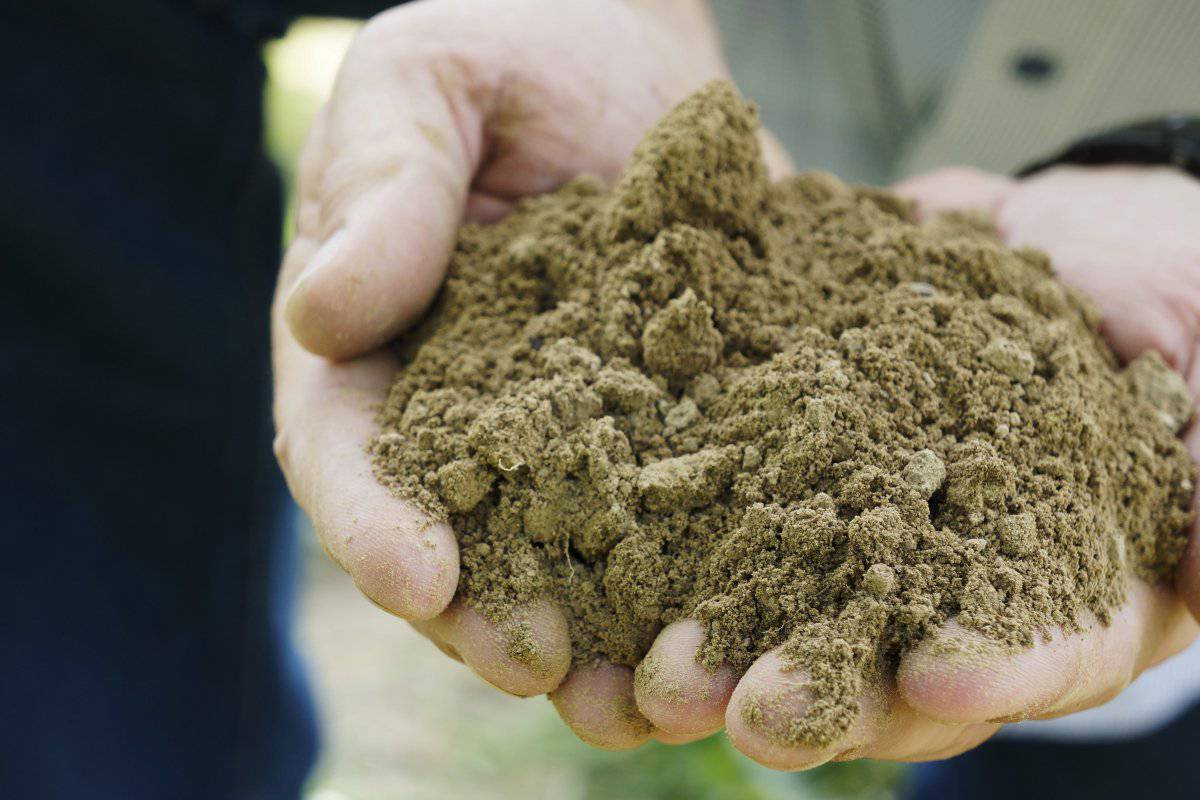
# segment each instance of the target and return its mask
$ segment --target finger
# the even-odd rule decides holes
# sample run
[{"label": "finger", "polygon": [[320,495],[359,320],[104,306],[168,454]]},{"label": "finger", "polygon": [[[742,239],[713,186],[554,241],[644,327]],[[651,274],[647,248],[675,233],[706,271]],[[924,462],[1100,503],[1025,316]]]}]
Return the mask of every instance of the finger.
[{"label": "finger", "polygon": [[1014,184],[1013,179],[968,167],[948,167],[906,179],[892,187],[896,193],[917,203],[919,219],[926,220],[946,212],[956,210],[978,210],[994,215],[1005,195]]},{"label": "finger", "polygon": [[1115,611],[1107,627],[1091,617],[1083,620],[1084,631],[1068,634],[1056,629],[1048,641],[1039,641],[1029,648],[1016,648],[994,642],[951,621],[938,636],[926,640],[902,659],[896,679],[902,697],[920,713],[941,721],[963,723],[1053,717],[1098,704],[1112,698],[1143,670],[1183,648],[1194,634],[1194,627],[1180,603],[1168,591],[1135,581],[1130,587],[1126,603]]},{"label": "finger", "polygon": [[459,574],[457,542],[448,525],[436,522],[392,494],[374,477],[365,444],[376,430],[370,405],[383,396],[395,366],[378,357],[342,366],[307,364],[303,374],[291,373],[280,381],[298,381],[291,390],[305,397],[278,427],[274,450],[298,504],[307,513],[325,550],[354,580],[361,592],[379,607],[407,619],[428,619],[440,613],[454,596]]},{"label": "finger", "polygon": [[[394,495],[374,478],[366,445],[377,429],[373,408],[385,397],[397,364],[383,353],[338,366],[302,351],[276,321],[274,337],[276,439],[275,452],[294,497],[312,521],[316,533],[331,558],[350,574],[362,592],[378,606],[407,619],[428,619],[440,613],[451,600],[457,586],[459,568],[457,542],[449,526],[434,521]],[[289,251],[288,259],[302,257],[308,242],[301,238]]]},{"label": "finger", "polygon": [[812,768],[828,761],[864,758],[904,761],[918,761],[942,758],[969,748],[991,736],[1001,726],[994,724],[964,726],[944,723],[924,717],[898,697],[893,688],[867,683],[857,701],[857,708],[845,731],[826,744],[808,744],[802,732],[809,723],[817,700],[806,672],[791,668],[778,649],[756,660],[739,683],[729,703],[725,725],[735,748],[754,760],[773,769],[797,770]]},{"label": "finger", "polygon": [[738,679],[726,665],[710,671],[697,662],[697,652],[704,636],[702,625],[697,620],[683,620],[671,624],[660,632],[650,650],[636,669],[634,683],[638,709],[657,729],[674,736],[702,737],[720,730],[724,724],[725,708]]},{"label": "finger", "polygon": [[775,135],[766,128],[762,128],[759,135],[762,157],[767,167],[768,176],[773,181],[777,181],[795,173],[795,166],[787,150]]},{"label": "finger", "polygon": [[557,711],[569,728],[583,741],[596,747],[608,750],[627,750],[641,745],[651,737],[651,724],[638,710],[635,700],[632,669],[609,662],[598,662],[576,667],[565,680],[550,696]]},{"label": "finger", "polygon": [[516,204],[514,201],[493,197],[482,193],[472,192],[468,197],[464,217],[466,222],[477,223],[491,223],[501,219],[512,211]]},{"label": "finger", "polygon": [[876,709],[883,705],[879,700],[865,702],[849,725],[849,729],[830,743],[810,744],[810,732],[805,729],[817,700],[808,675],[803,669],[792,669],[778,647],[766,653],[753,663],[734,689],[726,709],[725,724],[728,735],[735,748],[755,761],[772,769],[787,770],[809,769],[831,760],[842,752],[866,745],[875,726]]},{"label": "finger", "polygon": [[862,743],[841,752],[836,760],[847,760],[861,758],[895,761],[917,762],[946,758],[971,748],[986,740],[1003,726],[996,723],[984,723],[963,725],[938,721],[923,715],[909,705],[896,691],[894,685],[889,685],[886,690],[867,692],[860,701],[860,722],[857,727]]},{"label": "finger", "polygon": [[508,619],[498,623],[492,622],[458,597],[442,615],[428,623],[427,628],[481,678],[503,691],[520,696],[533,696],[549,692],[561,683],[570,666],[571,644],[565,617],[551,602],[543,601],[513,611]]},{"label": "finger", "polygon": [[378,45],[379,34],[365,31],[347,55],[323,123],[321,149],[311,158],[312,186],[320,216],[315,236],[318,246],[291,287],[286,300],[286,318],[297,341],[311,352],[339,360],[363,353],[391,339],[425,309],[440,284],[462,217],[470,179],[480,158],[482,119],[466,79],[441,74],[427,63],[395,64],[395,48]]}]

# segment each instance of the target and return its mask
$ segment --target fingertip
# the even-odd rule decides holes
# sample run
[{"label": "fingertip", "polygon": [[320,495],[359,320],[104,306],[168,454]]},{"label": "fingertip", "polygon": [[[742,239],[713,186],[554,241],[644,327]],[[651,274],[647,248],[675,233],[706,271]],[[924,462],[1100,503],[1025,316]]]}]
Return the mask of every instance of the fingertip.
[{"label": "fingertip", "polygon": [[297,348],[287,348],[278,375],[289,383],[277,398],[276,411],[279,427],[275,442],[275,453],[298,504],[305,510],[324,549],[352,578],[366,597],[382,608],[406,619],[428,619],[440,613],[454,597],[459,577],[459,556],[456,538],[447,524],[435,521],[376,479],[365,443],[379,431],[372,406],[384,397],[397,365],[390,355],[382,352],[342,366],[307,357],[297,359]]},{"label": "fingertip", "polygon": [[367,297],[366,279],[342,269],[339,264],[331,264],[326,270],[304,273],[287,295],[284,307],[284,318],[294,339],[308,352],[335,362],[341,362],[370,352],[394,338],[411,322],[432,296],[432,291],[417,289],[413,291],[419,302],[388,307],[382,304],[380,297]]},{"label": "fingertip", "polygon": [[636,748],[648,740],[652,732],[652,724],[639,712],[635,699],[633,669],[608,662],[597,662],[578,667],[572,671],[557,689],[550,694],[550,699],[566,724],[584,742],[602,749],[616,751]]},{"label": "fingertip", "polygon": [[1104,624],[1086,611],[1074,629],[1055,628],[1028,648],[997,642],[952,620],[902,658],[896,677],[902,698],[920,713],[943,722],[962,724],[1056,717],[1102,703],[1123,689],[1141,670],[1186,646],[1195,635],[1195,627],[1183,606],[1169,590],[1134,580],[1128,586],[1125,601]]},{"label": "fingertip", "polygon": [[285,305],[285,317],[297,341],[312,353],[339,361],[371,351],[394,338],[422,314],[437,294],[453,251],[463,217],[468,176],[456,173],[452,175],[421,159],[406,160],[391,179],[367,189],[346,204],[341,227],[324,241],[291,289]]},{"label": "fingertip", "polygon": [[760,129],[759,136],[763,159],[767,167],[770,180],[778,181],[788,176],[795,174],[796,170],[790,155],[779,139],[770,131],[764,127]]},{"label": "fingertip", "polygon": [[392,340],[419,318],[432,302],[440,286],[454,242],[458,219],[440,235],[432,224],[422,231],[406,231],[402,213],[398,211],[389,224],[369,219],[333,234],[319,249],[289,291],[284,304],[284,317],[295,340],[309,352],[339,362],[370,352]]},{"label": "fingertip", "polygon": [[808,674],[801,670],[791,670],[777,648],[765,654],[752,664],[735,688],[729,701],[725,717],[725,728],[734,747],[756,762],[771,769],[791,771],[811,769],[831,760],[848,747],[845,735],[833,743],[805,744],[805,723],[813,703]]},{"label": "fingertip", "polygon": [[945,723],[966,724],[1031,717],[1049,708],[1069,690],[1074,680],[1070,665],[1075,660],[1070,640],[1060,631],[1054,631],[1050,643],[1040,642],[1029,648],[1020,648],[995,641],[952,620],[937,634],[928,638],[903,657],[897,671],[897,688],[902,698],[919,713]]},{"label": "fingertip", "polygon": [[348,229],[342,228],[325,239],[312,253],[299,275],[288,290],[284,301],[283,316],[294,339],[309,352],[333,360],[343,360],[365,351],[361,342],[356,341],[358,327],[356,321],[344,319],[347,305],[352,301],[353,287],[340,281],[341,286],[329,286],[325,276],[340,272],[338,264],[346,248]]},{"label": "fingertip", "polygon": [[347,538],[337,559],[352,577],[360,591],[380,608],[408,620],[430,620],[443,612],[453,599],[459,579],[459,563],[456,539],[448,524],[432,522],[417,512],[407,509],[407,513],[397,514],[397,521],[392,530],[369,530],[357,539],[352,535]]},{"label": "fingertip", "polygon": [[635,691],[638,708],[657,729],[678,736],[704,736],[719,730],[724,723],[725,708],[737,682],[732,670],[725,665],[711,672],[697,661],[697,653],[704,636],[702,625],[696,620],[681,620],[664,628],[635,672]]},{"label": "fingertip", "polygon": [[347,332],[343,327],[329,324],[336,316],[336,312],[327,305],[321,295],[308,290],[306,284],[299,283],[290,290],[285,300],[283,313],[285,322],[295,341],[309,353],[334,361],[343,361],[362,351],[356,350],[353,343],[347,342]]},{"label": "fingertip", "polygon": [[894,185],[892,190],[901,196],[917,202],[919,219],[926,220],[948,211],[969,209],[995,213],[1005,194],[1013,187],[1014,179],[966,166],[952,166],[941,168],[906,179]]},{"label": "fingertip", "polygon": [[459,598],[436,622],[436,629],[443,640],[457,651],[465,663],[484,680],[503,691],[519,696],[534,696],[547,693],[561,684],[571,666],[571,642],[566,620],[561,611],[549,601],[542,601],[514,610],[505,621],[492,622]]}]

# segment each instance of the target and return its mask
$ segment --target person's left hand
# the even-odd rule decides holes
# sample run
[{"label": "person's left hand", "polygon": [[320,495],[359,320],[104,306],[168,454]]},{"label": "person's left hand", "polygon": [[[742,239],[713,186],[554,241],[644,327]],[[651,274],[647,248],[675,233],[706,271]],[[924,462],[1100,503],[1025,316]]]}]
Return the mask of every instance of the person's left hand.
[{"label": "person's left hand", "polygon": [[[389,343],[425,311],[443,282],[460,224],[498,219],[524,197],[545,193],[583,172],[614,181],[642,135],[672,106],[711,79],[728,76],[713,20],[703,0],[507,0],[430,0],[405,4],[369,20],[350,47],[329,102],[317,117],[297,166],[297,229],[281,268],[272,318],[277,458],[293,494],[326,550],[373,603],[411,623],[440,648],[501,690],[524,697],[548,693],[565,722],[584,740],[604,747],[631,747],[657,735],[633,707],[633,670],[613,663],[572,667],[567,618],[549,599],[516,609],[505,623],[492,623],[456,592],[460,571],[458,543],[448,523],[432,519],[376,480],[365,445],[377,431],[376,406],[384,401],[401,362]],[[776,177],[791,170],[783,148],[764,130],[761,134],[764,159]],[[519,633],[523,653],[514,657],[514,632]]]},{"label": "person's left hand", "polygon": [[[1195,526],[1174,587],[1153,587],[1135,580],[1109,626],[1085,619],[1086,632],[1068,635],[1056,631],[1050,640],[1016,654],[994,647],[989,650],[981,636],[950,622],[939,635],[903,657],[895,679],[861,697],[859,719],[842,739],[821,750],[775,744],[764,724],[747,724],[741,708],[748,698],[777,697],[774,715],[802,717],[807,702],[804,673],[787,670],[776,652],[766,653],[741,677],[722,670],[711,676],[694,662],[702,631],[695,621],[678,622],[662,631],[651,650],[659,667],[674,675],[680,688],[668,699],[637,682],[638,707],[661,733],[692,737],[726,727],[735,747],[758,762],[777,769],[804,769],[827,761],[862,757],[906,761],[931,760],[953,756],[986,741],[1006,721],[1057,717],[1102,704],[1123,690],[1141,672],[1182,650],[1197,637],[1200,600],[1200,526]],[[1034,246],[1048,252],[1062,280],[1091,295],[1104,313],[1103,332],[1121,359],[1129,360],[1152,347],[1186,377],[1195,399],[1200,391],[1200,182],[1170,168],[1059,168],[1019,181],[966,169],[943,170],[904,182],[896,190],[916,201],[923,217],[951,209],[974,208],[992,212],[1004,241],[1013,246]],[[1200,423],[1185,432],[1190,452],[1200,460]],[[949,660],[938,654],[956,650],[973,657]],[[769,720],[772,725],[787,725],[788,719]]]}]

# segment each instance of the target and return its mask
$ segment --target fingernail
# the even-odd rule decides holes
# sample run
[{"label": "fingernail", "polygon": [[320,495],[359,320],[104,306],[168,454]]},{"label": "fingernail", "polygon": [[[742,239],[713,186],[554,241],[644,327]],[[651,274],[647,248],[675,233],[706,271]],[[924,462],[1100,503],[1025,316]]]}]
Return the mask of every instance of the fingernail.
[{"label": "fingernail", "polygon": [[347,233],[347,228],[340,228],[327,238],[312,257],[289,291],[288,299],[289,303],[303,284],[336,258],[341,249]]}]

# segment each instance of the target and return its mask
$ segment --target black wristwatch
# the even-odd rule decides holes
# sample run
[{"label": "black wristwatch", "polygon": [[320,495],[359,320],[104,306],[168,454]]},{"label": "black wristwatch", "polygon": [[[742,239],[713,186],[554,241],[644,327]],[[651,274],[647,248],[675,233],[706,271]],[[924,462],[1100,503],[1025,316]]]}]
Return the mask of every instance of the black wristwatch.
[{"label": "black wristwatch", "polygon": [[1079,140],[1057,155],[1025,167],[1016,174],[1021,177],[1061,164],[1095,165],[1102,164],[1120,164],[1173,165],[1200,179],[1200,116],[1173,115],[1110,129]]}]

